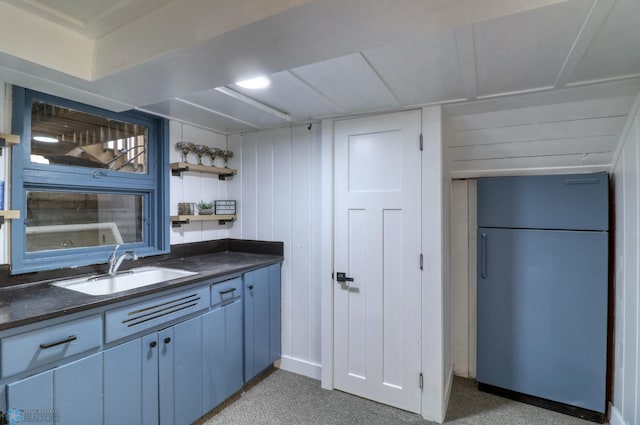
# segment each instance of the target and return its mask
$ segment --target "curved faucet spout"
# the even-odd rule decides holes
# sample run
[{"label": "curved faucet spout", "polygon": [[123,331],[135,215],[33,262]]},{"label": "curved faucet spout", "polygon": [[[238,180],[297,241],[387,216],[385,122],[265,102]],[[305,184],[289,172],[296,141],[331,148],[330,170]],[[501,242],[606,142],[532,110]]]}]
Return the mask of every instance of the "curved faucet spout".
[{"label": "curved faucet spout", "polygon": [[111,276],[115,276],[118,270],[122,263],[126,259],[137,260],[138,258],[137,254],[132,250],[128,250],[124,252],[119,256],[117,258],[115,257],[116,251],[119,246],[117,244],[113,253],[109,260],[109,268],[107,274]]}]

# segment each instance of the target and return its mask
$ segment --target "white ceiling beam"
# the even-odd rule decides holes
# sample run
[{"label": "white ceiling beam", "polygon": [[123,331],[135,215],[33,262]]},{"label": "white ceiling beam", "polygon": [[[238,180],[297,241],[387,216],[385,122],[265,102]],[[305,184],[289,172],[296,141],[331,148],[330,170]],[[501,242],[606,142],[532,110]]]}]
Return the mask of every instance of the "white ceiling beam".
[{"label": "white ceiling beam", "polygon": [[466,98],[470,100],[476,99],[478,95],[477,81],[476,62],[473,28],[472,24],[464,27],[455,29],[455,36],[457,47],[459,60],[464,86]]},{"label": "white ceiling beam", "polygon": [[595,0],[590,11],[589,11],[569,53],[564,62],[554,84],[554,88],[560,88],[566,86],[594,38],[599,31],[615,2],[615,0]]},{"label": "white ceiling beam", "polygon": [[181,98],[176,97],[174,100],[185,104],[211,113],[220,116],[237,122],[255,128],[261,128],[260,126],[227,114],[221,112],[186,100]]},{"label": "white ceiling beam", "polygon": [[256,108],[275,116],[285,121],[290,122],[292,121],[292,117],[288,114],[280,111],[270,106],[249,97],[240,93],[225,87],[218,87],[214,89],[219,92],[242,102]]}]

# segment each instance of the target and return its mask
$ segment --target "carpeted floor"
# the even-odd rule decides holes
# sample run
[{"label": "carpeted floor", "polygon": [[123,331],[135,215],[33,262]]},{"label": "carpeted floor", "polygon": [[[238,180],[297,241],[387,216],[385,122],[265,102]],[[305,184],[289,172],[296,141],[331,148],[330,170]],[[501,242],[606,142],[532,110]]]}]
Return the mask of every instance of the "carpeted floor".
[{"label": "carpeted floor", "polygon": [[[206,425],[252,425],[256,424],[317,425],[342,425],[349,424],[376,425],[410,424],[430,425],[434,422],[422,420],[418,415],[396,409],[338,391],[321,390],[319,381],[284,371],[278,370],[244,393],[235,401],[205,422]],[[473,381],[455,377],[445,424],[470,425],[588,425],[593,423],[565,415],[480,392],[476,388]]]}]

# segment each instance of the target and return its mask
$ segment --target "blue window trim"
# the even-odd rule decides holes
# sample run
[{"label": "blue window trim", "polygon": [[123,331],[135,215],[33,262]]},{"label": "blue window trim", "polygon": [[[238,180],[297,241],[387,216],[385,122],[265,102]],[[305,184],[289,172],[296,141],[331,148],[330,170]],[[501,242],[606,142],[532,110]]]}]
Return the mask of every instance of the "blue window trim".
[{"label": "blue window trim", "polygon": [[[14,86],[13,99],[12,133],[20,135],[22,143],[12,148],[12,208],[20,210],[22,218],[12,221],[11,244],[11,274],[105,263],[114,246],[103,246],[84,248],[75,248],[27,253],[25,228],[26,208],[26,191],[31,190],[131,194],[143,196],[143,236],[144,242],[126,244],[126,249],[134,249],[139,256],[148,256],[168,253],[170,249],[169,232],[169,121],[137,111],[130,111],[118,113]],[[34,99],[60,106],[141,125],[148,127],[148,174],[139,174],[81,167],[36,164],[30,161],[31,120],[31,106]]]}]

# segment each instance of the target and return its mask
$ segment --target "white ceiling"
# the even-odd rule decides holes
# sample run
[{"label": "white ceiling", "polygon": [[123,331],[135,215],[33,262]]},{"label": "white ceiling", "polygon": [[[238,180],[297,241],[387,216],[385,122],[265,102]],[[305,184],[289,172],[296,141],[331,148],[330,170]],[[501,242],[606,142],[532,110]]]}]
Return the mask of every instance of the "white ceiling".
[{"label": "white ceiling", "polygon": [[[30,22],[29,31],[39,36],[39,47],[32,43],[16,48],[21,34],[14,34],[14,44],[0,43],[0,80],[117,110],[136,108],[225,133],[230,133],[307,122],[329,117],[402,109],[423,105],[468,102],[522,93],[552,91],[640,77],[640,1],[636,0],[441,0],[228,0],[213,2],[202,0],[84,0],[2,0],[0,11]],[[56,47],[56,31],[81,46],[74,57],[61,63],[46,55]],[[273,85],[264,91],[239,89],[232,81],[262,72],[269,74]],[[80,63],[73,68],[75,57]]]}]

